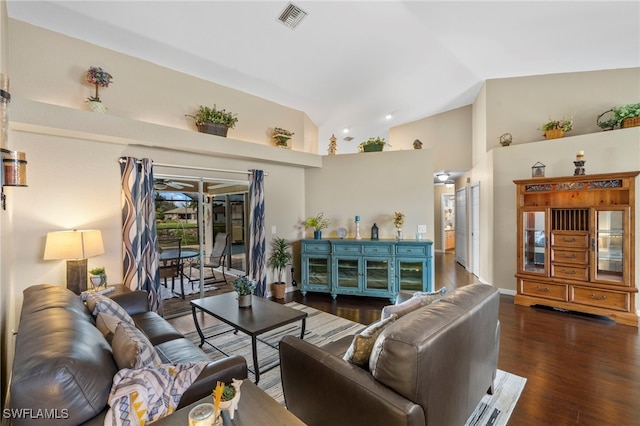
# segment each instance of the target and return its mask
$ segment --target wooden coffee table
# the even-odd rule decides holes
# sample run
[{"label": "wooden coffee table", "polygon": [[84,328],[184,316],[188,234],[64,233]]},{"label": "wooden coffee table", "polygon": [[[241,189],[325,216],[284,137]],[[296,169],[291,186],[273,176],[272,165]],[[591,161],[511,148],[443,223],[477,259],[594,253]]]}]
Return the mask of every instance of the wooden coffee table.
[{"label": "wooden coffee table", "polygon": [[[222,411],[223,425],[244,426],[267,425],[297,426],[304,425],[304,423],[287,410],[265,392],[246,379],[241,386],[241,395],[237,410],[234,415],[234,420],[230,419],[228,412]],[[190,410],[199,404],[206,403],[213,403],[213,398],[209,396],[178,410],[172,414],[153,423],[154,426],[184,425],[188,425],[188,414]]]},{"label": "wooden coffee table", "polygon": [[[252,307],[238,308],[237,296],[236,292],[232,292],[200,299],[191,300],[192,313],[195,325],[201,340],[200,348],[206,343],[213,348],[228,356],[225,352],[207,340],[225,333],[241,331],[251,337],[253,364],[254,368],[250,370],[255,376],[255,383],[259,382],[260,374],[279,366],[279,362],[259,369],[257,353],[257,344],[258,340],[277,350],[276,346],[258,338],[259,335],[293,322],[302,321],[300,339],[304,339],[307,313],[283,305],[263,298],[252,296]],[[209,337],[204,335],[197,318],[197,310],[204,312],[229,325],[233,328]]]}]

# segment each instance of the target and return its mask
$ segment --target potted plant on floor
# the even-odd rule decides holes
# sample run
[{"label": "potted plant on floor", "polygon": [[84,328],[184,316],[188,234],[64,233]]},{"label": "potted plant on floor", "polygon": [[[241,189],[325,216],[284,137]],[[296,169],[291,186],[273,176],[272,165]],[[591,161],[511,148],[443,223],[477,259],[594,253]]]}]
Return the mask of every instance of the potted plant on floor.
[{"label": "potted plant on floor", "polygon": [[233,286],[238,296],[238,303],[239,307],[251,307],[251,297],[256,287],[256,281],[249,278],[245,276],[241,277],[237,277],[232,283]]},{"label": "potted plant on floor", "polygon": [[238,121],[237,114],[229,112],[224,109],[218,110],[215,104],[213,108],[201,105],[198,109],[195,115],[186,115],[194,119],[199,132],[211,134],[226,137],[229,128],[234,128]]},{"label": "potted plant on floor", "polygon": [[285,238],[277,237],[272,240],[270,257],[268,258],[267,265],[273,272],[278,281],[272,284],[272,293],[276,299],[283,299],[285,294],[286,286],[286,282],[283,280],[285,268],[292,263],[292,254],[290,251],[290,244]]},{"label": "potted plant on floor", "polygon": [[370,138],[366,141],[359,144],[359,152],[365,152],[382,151],[385,145],[388,145],[384,138],[375,137],[377,138]]},{"label": "potted plant on floor", "polygon": [[322,230],[328,227],[330,223],[330,221],[324,218],[322,212],[317,215],[318,216],[308,218],[305,220],[304,225],[305,228],[312,228],[314,231],[314,239],[322,239]]}]

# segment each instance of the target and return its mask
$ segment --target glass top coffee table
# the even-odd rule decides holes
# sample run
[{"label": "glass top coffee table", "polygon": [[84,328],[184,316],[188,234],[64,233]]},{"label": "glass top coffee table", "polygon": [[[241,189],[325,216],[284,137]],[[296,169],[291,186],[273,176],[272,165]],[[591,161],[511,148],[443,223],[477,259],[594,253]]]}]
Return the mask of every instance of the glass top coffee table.
[{"label": "glass top coffee table", "polygon": [[[210,342],[211,339],[224,333],[241,331],[251,337],[253,363],[254,369],[250,370],[255,376],[255,383],[259,382],[260,374],[275,368],[279,363],[273,364],[260,369],[257,354],[257,342],[258,340],[277,350],[274,345],[257,337],[262,334],[288,324],[298,321],[302,321],[300,339],[304,338],[307,313],[283,305],[260,297],[252,296],[252,307],[238,308],[237,293],[231,292],[202,299],[195,299],[191,301],[192,313],[195,325],[201,340],[200,348],[206,343],[226,356],[230,356]],[[232,329],[210,336],[205,336],[198,321],[197,314],[198,310],[208,314],[232,327]]]}]

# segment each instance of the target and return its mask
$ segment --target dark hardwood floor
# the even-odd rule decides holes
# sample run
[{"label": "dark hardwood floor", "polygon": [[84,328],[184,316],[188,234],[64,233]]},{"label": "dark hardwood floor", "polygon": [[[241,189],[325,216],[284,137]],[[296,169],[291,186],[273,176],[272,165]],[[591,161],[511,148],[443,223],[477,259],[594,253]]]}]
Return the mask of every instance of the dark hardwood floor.
[{"label": "dark hardwood floor", "polygon": [[[617,324],[606,319],[544,308],[516,306],[513,302],[513,296],[501,295],[500,307],[501,335],[498,368],[527,378],[526,385],[508,424],[522,426],[557,425],[640,426],[640,337],[638,328]],[[368,324],[380,318],[380,309],[390,302],[384,299],[377,299],[339,296],[335,301],[329,295],[309,294],[304,298],[299,292],[287,294],[286,302],[296,301],[363,324]],[[478,282],[477,278],[455,262],[453,253],[435,255],[435,275],[436,289],[446,286],[450,291],[458,287]]]}]

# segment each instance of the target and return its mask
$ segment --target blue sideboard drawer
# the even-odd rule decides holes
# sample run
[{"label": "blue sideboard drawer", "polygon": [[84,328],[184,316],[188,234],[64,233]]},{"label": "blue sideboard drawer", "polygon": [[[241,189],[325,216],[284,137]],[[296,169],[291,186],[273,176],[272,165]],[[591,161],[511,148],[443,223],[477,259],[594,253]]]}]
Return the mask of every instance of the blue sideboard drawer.
[{"label": "blue sideboard drawer", "polygon": [[330,253],[330,245],[328,241],[316,241],[312,242],[302,242],[302,252],[307,254],[318,253]]},{"label": "blue sideboard drawer", "polygon": [[427,255],[427,247],[423,245],[396,245],[396,252],[398,255],[411,256],[423,256]]},{"label": "blue sideboard drawer", "polygon": [[361,253],[361,245],[357,244],[349,245],[336,244],[335,246],[334,244],[334,253],[339,254],[357,254]]},{"label": "blue sideboard drawer", "polygon": [[367,245],[365,246],[364,247],[364,253],[366,254],[381,255],[391,255],[392,253],[392,246],[390,245],[383,246],[377,245],[375,246],[371,245]]}]

